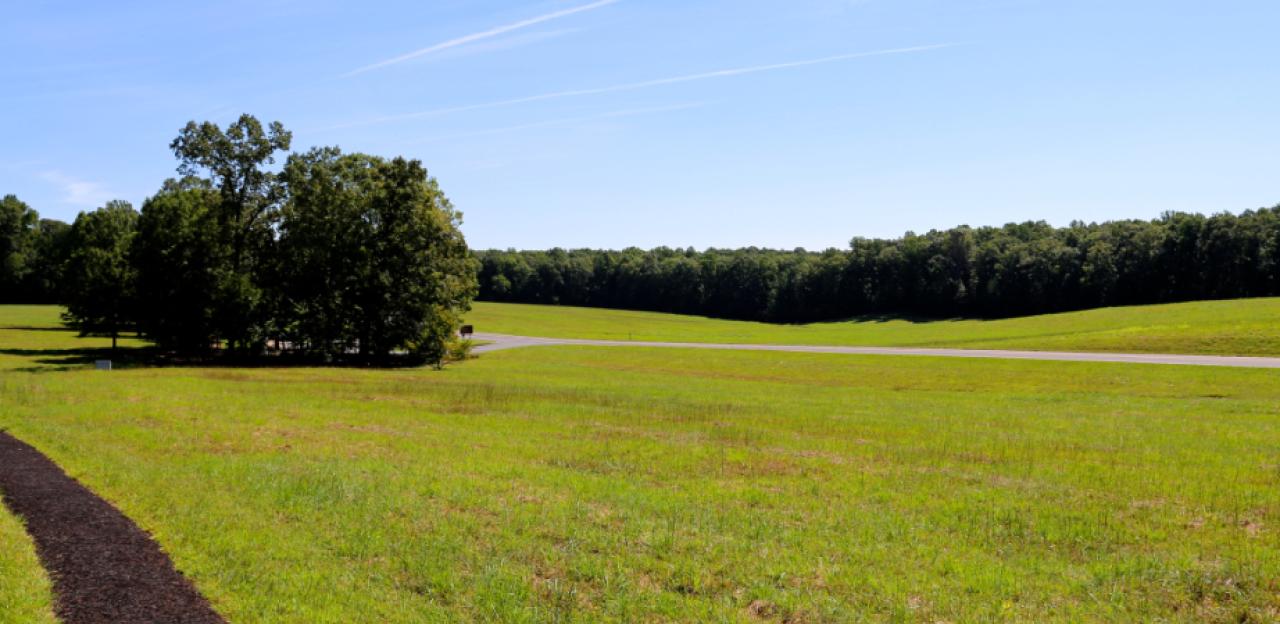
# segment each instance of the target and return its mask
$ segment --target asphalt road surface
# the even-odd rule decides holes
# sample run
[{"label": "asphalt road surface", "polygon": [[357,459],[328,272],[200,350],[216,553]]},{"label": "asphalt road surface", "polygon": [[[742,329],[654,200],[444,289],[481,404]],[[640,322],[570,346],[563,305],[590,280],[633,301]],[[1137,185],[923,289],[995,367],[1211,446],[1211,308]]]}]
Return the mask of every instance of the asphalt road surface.
[{"label": "asphalt road surface", "polygon": [[486,333],[474,333],[473,340],[491,343],[473,348],[473,352],[481,353],[516,348],[543,346],[570,345],[613,347],[677,348],[870,355],[916,356],[1092,362],[1099,362],[1263,368],[1280,369],[1280,357],[1251,357],[1196,355],[1150,354],[962,349],[898,347],[810,346],[802,345],[738,344],[659,342],[570,339],[533,337]]}]

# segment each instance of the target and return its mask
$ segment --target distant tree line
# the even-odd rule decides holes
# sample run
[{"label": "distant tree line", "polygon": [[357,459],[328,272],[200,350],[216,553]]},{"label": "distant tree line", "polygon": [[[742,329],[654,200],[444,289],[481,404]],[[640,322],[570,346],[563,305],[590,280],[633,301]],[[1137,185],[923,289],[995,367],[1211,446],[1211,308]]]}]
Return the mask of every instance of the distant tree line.
[{"label": "distant tree line", "polygon": [[937,317],[1003,317],[1106,306],[1280,295],[1280,207],[1233,214],[1168,213],[1153,221],[1131,220],[1052,227],[1043,221],[975,228],[965,226],[890,239],[853,238],[849,249],[818,252],[757,249],[695,251],[665,248],[620,250],[480,251],[480,300],[647,310],[777,322],[830,320],[865,315],[904,314]]},{"label": "distant tree line", "polygon": [[438,364],[445,359],[461,320],[477,290],[477,265],[459,229],[461,217],[419,161],[343,153],[335,147],[290,154],[279,173],[268,170],[278,153],[290,148],[291,136],[278,122],[266,127],[247,114],[224,130],[211,123],[188,124],[170,146],[179,160],[179,178],[169,180],[136,211],[128,202],[114,201],[97,210],[80,214],[72,225],[40,219],[35,211],[11,195],[0,201],[0,302],[55,302],[67,305],[66,321],[84,333],[114,336],[133,329],[171,353],[198,353],[217,349],[252,356],[271,348],[324,357],[374,359],[400,353]]}]

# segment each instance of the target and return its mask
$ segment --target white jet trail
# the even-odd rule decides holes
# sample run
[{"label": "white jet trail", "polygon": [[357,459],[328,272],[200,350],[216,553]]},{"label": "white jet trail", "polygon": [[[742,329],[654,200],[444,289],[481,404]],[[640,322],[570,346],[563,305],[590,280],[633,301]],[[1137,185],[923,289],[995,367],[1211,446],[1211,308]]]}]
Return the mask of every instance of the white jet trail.
[{"label": "white jet trail", "polygon": [[359,68],[342,75],[345,78],[357,75],[396,64],[426,55],[497,36],[538,24],[615,4],[621,0],[600,0],[600,1],[547,14],[449,40]]},{"label": "white jet trail", "polygon": [[681,83],[811,66],[861,58],[920,52],[952,47],[956,44],[935,44],[837,55],[813,59],[720,70],[695,74],[594,88],[554,92],[505,100],[409,113],[376,118],[334,126],[324,129],[338,129],[376,124],[533,102],[572,97],[594,95],[636,90]]}]

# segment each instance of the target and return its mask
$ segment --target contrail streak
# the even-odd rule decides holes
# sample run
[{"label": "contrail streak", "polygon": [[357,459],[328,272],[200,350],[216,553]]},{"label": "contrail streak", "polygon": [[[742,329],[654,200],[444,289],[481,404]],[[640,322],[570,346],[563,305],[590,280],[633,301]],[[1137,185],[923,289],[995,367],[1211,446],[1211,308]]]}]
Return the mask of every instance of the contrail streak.
[{"label": "contrail streak", "polygon": [[600,8],[617,3],[621,0],[601,0],[597,2],[547,14],[446,41],[398,56],[371,64],[346,73],[341,77],[350,77],[403,62],[426,55],[497,36],[510,32],[571,15]]},{"label": "contrail streak", "polygon": [[929,51],[951,47],[956,44],[935,44],[837,55],[813,59],[720,70],[695,74],[594,88],[562,91],[504,100],[380,117],[331,127],[325,129],[337,129],[376,124],[526,103],[573,97],[595,95],[638,90],[668,85],[804,67],[862,58]]}]

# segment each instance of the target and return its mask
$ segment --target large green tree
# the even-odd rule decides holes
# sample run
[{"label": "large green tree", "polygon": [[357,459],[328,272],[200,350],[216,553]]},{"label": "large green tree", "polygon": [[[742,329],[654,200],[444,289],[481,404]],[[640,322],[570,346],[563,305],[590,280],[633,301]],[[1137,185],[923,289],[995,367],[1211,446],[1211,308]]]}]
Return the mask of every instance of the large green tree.
[{"label": "large green tree", "polygon": [[48,304],[60,302],[62,293],[62,271],[69,254],[68,244],[71,226],[60,220],[41,218],[36,228],[33,245],[33,258],[30,264],[31,269],[27,277],[26,291],[32,294],[32,302]]},{"label": "large green tree", "polygon": [[13,195],[6,195],[0,201],[0,302],[10,303],[22,301],[29,295],[24,287],[33,264],[33,247],[38,219],[36,211]]},{"label": "large green tree", "polygon": [[80,214],[71,227],[67,240],[68,256],[62,271],[64,302],[67,308],[64,318],[84,334],[110,334],[115,349],[120,330],[134,325],[136,308],[135,271],[129,255],[140,216],[127,201],[111,201],[102,209]]},{"label": "large green tree", "polygon": [[290,157],[283,174],[289,196],[282,213],[279,250],[281,316],[291,319],[291,337],[316,351],[335,356],[356,348],[364,358],[385,356],[400,349],[439,364],[476,292],[476,264],[459,229],[461,217],[419,161],[398,158],[389,160],[361,154],[344,155],[332,147]]},{"label": "large green tree", "polygon": [[250,351],[261,347],[269,330],[269,317],[264,290],[273,238],[273,220],[282,194],[276,175],[266,168],[275,162],[275,153],[289,149],[292,135],[277,121],[264,128],[255,117],[245,114],[224,130],[210,122],[187,124],[170,145],[180,164],[178,170],[184,176],[203,176],[219,194],[218,208],[213,214],[217,238],[226,245],[227,253],[219,258],[222,264],[212,267],[218,278],[215,316],[219,333],[235,350]]},{"label": "large green tree", "polygon": [[141,210],[131,256],[137,271],[137,289],[139,301],[139,325],[144,335],[165,349],[190,352],[207,350],[219,337],[218,310],[227,288],[222,278],[229,254],[228,245],[221,237],[218,221],[222,197],[206,180],[188,177],[181,180],[168,180],[156,195],[146,200]]}]

